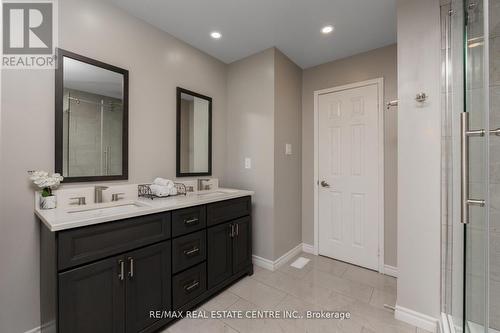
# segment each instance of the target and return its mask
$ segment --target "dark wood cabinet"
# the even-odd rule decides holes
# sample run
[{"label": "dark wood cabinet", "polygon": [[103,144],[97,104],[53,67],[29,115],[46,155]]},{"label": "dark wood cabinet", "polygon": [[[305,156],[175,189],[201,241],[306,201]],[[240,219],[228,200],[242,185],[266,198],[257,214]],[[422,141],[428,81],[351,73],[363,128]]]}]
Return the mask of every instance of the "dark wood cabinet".
[{"label": "dark wood cabinet", "polygon": [[159,309],[164,310],[171,310],[171,275],[170,271],[171,249],[170,240],[161,243],[92,264],[84,266],[59,274],[60,332],[90,332],[115,333],[124,332],[129,333],[142,331],[155,323],[158,319],[150,318],[150,311]]},{"label": "dark wood cabinet", "polygon": [[206,206],[198,206],[177,210],[172,213],[172,236],[175,237],[183,235],[195,231],[204,229],[206,226]]},{"label": "dark wood cabinet", "polygon": [[234,229],[235,229],[233,241],[233,273],[237,273],[248,269],[248,267],[252,264],[251,229],[251,220],[248,216],[234,221]]},{"label": "dark wood cabinet", "polygon": [[168,241],[125,254],[126,266],[126,333],[141,332],[159,320],[150,317],[150,311],[159,310],[171,311],[171,242]]},{"label": "dark wood cabinet", "polygon": [[229,278],[233,272],[233,263],[232,254],[233,250],[232,229],[233,224],[230,222],[209,228],[207,232],[208,254],[207,262],[208,266],[207,270],[208,274],[208,287],[210,288],[215,286]]},{"label": "dark wood cabinet", "polygon": [[173,295],[173,304],[175,309],[178,309],[190,301],[203,294],[207,290],[206,277],[206,264],[203,263],[182,272],[173,277],[172,283]]},{"label": "dark wood cabinet", "polygon": [[244,271],[248,271],[252,264],[251,237],[251,218],[248,216],[209,228],[207,233],[208,245],[208,288],[216,286],[234,275]]},{"label": "dark wood cabinet", "polygon": [[207,205],[207,225],[214,225],[236,219],[237,218],[249,215],[251,214],[251,201],[250,197],[244,197],[228,200],[218,202]]},{"label": "dark wood cabinet", "polygon": [[59,274],[59,332],[84,333],[121,333],[125,332],[124,310],[125,282],[121,277],[121,267],[124,263],[124,257],[120,256],[103,260]]},{"label": "dark wood cabinet", "polygon": [[174,274],[194,265],[206,260],[206,254],[207,250],[206,243],[206,231],[205,230],[180,237],[173,240],[172,245],[172,270]]},{"label": "dark wood cabinet", "polygon": [[[251,218],[250,213],[251,197],[244,197],[187,208],[54,232],[42,226],[40,248],[41,327],[43,333],[149,333],[161,331],[172,319],[164,316],[166,310],[183,311],[192,309],[244,276],[253,273],[252,258]],[[150,315],[152,311],[164,313],[159,318]]]},{"label": "dark wood cabinet", "polygon": [[59,232],[58,238],[59,240],[58,252],[59,260],[59,269],[64,269],[96,260],[102,258],[117,254],[170,238],[170,227],[171,213],[160,213],[132,218],[119,221],[83,227]]}]

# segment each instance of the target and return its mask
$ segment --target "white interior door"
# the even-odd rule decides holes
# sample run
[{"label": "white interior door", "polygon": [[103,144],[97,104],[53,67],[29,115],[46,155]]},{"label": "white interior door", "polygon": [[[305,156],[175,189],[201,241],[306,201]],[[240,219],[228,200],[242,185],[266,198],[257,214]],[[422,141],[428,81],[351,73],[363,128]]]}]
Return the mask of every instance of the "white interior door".
[{"label": "white interior door", "polygon": [[380,170],[383,166],[381,145],[379,135],[382,124],[379,123],[379,85],[376,83],[367,85],[318,95],[318,173],[319,177],[318,228],[319,254],[375,270],[379,270],[379,212],[384,199],[380,197],[379,185],[382,180]]}]

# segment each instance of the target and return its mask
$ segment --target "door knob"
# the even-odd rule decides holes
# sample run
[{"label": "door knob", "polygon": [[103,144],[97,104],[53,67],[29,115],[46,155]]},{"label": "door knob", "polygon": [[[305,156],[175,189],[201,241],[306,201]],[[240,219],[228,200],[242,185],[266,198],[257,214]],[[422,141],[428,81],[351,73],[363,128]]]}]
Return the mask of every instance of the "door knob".
[{"label": "door knob", "polygon": [[329,188],[331,186],[324,180],[322,181],[321,181],[320,185],[325,188]]}]

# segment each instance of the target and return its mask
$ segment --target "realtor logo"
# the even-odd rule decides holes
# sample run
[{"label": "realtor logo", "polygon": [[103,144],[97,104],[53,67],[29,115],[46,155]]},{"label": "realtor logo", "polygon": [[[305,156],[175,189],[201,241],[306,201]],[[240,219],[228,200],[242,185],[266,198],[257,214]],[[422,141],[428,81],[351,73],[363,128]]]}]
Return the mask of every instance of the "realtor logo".
[{"label": "realtor logo", "polygon": [[55,63],[54,59],[54,38],[55,34],[54,27],[55,16],[54,5],[54,1],[37,1],[30,2],[18,0],[3,0],[2,5],[3,51],[2,68],[54,68]]}]

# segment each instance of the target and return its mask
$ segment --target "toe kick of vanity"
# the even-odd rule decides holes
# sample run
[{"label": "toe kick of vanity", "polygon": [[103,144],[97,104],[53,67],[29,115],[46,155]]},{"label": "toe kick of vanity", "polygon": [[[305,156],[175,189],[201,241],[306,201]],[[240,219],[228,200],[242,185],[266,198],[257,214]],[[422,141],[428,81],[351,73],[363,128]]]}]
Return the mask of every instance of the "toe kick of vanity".
[{"label": "toe kick of vanity", "polygon": [[[108,333],[157,332],[173,321],[165,315],[168,311],[180,311],[192,309],[210,298],[245,275],[253,275],[252,254],[251,196],[237,198],[99,224],[58,231],[52,231],[42,224],[40,246],[41,250],[40,279],[42,332],[73,333]],[[159,317],[157,311],[163,312]]]}]

